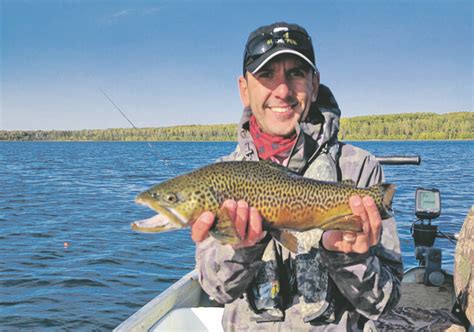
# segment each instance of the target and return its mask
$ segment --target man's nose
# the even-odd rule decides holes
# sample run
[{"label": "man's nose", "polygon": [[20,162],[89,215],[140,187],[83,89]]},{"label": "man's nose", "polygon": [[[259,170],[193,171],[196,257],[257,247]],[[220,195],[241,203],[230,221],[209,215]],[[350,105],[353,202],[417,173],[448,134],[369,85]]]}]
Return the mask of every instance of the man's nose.
[{"label": "man's nose", "polygon": [[276,83],[276,85],[274,91],[275,96],[283,99],[287,97],[291,94],[291,88],[287,79],[285,78],[287,77],[281,77]]}]

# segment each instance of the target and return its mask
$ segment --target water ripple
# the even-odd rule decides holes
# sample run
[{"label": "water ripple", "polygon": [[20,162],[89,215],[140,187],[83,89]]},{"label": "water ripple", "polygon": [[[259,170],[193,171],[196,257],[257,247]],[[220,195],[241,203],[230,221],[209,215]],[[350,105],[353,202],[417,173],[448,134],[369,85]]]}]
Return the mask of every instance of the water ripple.
[{"label": "water ripple", "polygon": [[68,288],[77,287],[104,287],[108,288],[109,287],[106,283],[100,282],[96,280],[81,278],[71,278],[69,279],[63,280],[57,283],[56,285]]}]

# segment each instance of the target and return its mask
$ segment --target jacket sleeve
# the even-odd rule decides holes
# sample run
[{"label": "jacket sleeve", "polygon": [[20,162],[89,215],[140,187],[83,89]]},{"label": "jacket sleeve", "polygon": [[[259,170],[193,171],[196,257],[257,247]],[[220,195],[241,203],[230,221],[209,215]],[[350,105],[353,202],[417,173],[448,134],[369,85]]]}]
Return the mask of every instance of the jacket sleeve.
[{"label": "jacket sleeve", "polygon": [[220,303],[230,303],[239,297],[245,292],[258,271],[258,265],[261,264],[261,257],[268,242],[268,236],[261,242],[252,247],[235,250],[229,245],[223,245],[211,236],[204,241],[196,245],[196,265],[199,275],[199,281],[202,287],[210,297]]},{"label": "jacket sleeve", "polygon": [[382,238],[379,244],[371,248],[368,253],[363,255],[357,254],[347,254],[332,252],[321,249],[321,258],[328,268],[329,274],[341,292],[360,314],[370,319],[377,319],[381,314],[386,312],[392,308],[398,303],[400,296],[401,280],[403,276],[403,268],[400,251],[398,237],[396,233],[395,219],[391,218],[383,221],[383,230]]},{"label": "jacket sleeve", "polygon": [[[391,218],[382,221],[382,232],[380,242],[365,254],[347,254],[328,251],[321,247],[321,258],[328,268],[329,274],[341,292],[360,314],[370,319],[375,319],[392,308],[397,304],[400,297],[401,280],[403,276],[403,267],[399,239],[395,219]],[[383,170],[374,157],[369,155],[365,158],[355,177],[359,186],[369,186],[384,181]]]}]

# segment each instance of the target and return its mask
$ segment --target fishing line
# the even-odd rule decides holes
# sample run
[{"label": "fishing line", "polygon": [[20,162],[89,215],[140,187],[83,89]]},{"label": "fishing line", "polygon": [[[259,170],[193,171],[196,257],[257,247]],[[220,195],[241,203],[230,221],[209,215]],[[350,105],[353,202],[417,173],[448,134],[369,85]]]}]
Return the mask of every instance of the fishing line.
[{"label": "fishing line", "polygon": [[[140,135],[141,136],[146,139],[144,135],[134,124],[121,109],[108,95],[103,89],[99,87],[99,89],[102,93],[109,101],[131,125]],[[165,167],[166,167],[176,176],[177,174],[175,170],[167,164],[167,163],[166,159],[161,157],[157,154],[159,159],[164,163]],[[149,148],[153,150],[153,148],[149,140],[146,140],[147,144],[148,144]]]}]

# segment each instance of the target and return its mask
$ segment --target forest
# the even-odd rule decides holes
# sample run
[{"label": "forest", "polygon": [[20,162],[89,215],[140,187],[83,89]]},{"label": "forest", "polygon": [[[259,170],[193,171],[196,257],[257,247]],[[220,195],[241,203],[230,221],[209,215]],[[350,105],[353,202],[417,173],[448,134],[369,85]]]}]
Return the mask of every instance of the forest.
[{"label": "forest", "polygon": [[340,126],[340,140],[451,140],[474,139],[474,112],[454,112],[445,114],[427,113],[410,113],[354,117],[350,118],[342,118]]},{"label": "forest", "polygon": [[[455,112],[446,114],[426,113],[410,113],[362,116],[341,119],[339,136],[340,140],[455,140],[474,139],[474,112]],[[188,125],[154,128],[125,128],[103,129],[65,130],[9,130],[0,130],[0,141],[236,141],[237,124],[213,124],[211,125]]]}]

